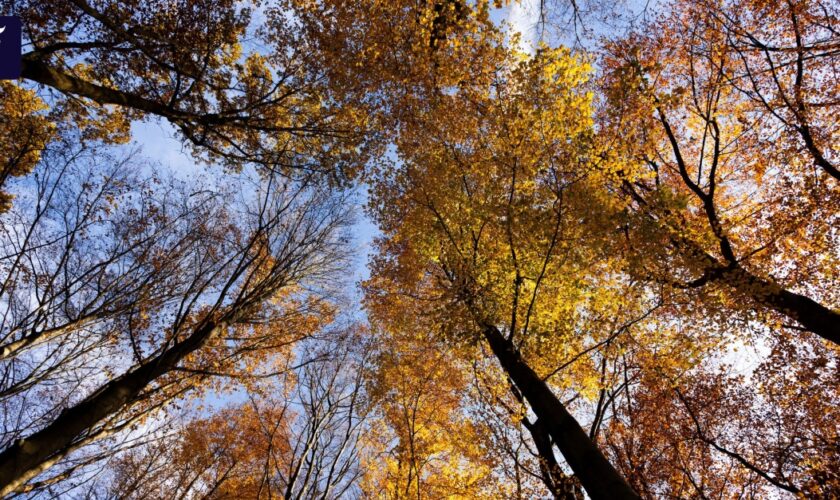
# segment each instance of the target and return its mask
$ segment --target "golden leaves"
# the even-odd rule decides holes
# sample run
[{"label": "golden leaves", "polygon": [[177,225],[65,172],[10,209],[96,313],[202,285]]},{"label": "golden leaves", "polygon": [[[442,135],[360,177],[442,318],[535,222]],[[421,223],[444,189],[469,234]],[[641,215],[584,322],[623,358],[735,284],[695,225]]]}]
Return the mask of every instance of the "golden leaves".
[{"label": "golden leaves", "polygon": [[[2,163],[0,167],[0,188],[9,177],[26,175],[32,170],[40,159],[42,151],[55,134],[55,127],[46,115],[47,105],[33,91],[22,88],[16,84],[8,81],[0,81],[0,155]],[[0,213],[7,211],[11,206],[12,196],[4,191],[0,190]]]}]

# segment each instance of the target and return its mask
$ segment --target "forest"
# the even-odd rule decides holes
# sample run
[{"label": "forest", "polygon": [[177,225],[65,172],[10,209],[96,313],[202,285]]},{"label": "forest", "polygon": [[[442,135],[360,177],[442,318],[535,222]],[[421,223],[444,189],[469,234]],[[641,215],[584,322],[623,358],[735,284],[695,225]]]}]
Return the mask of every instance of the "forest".
[{"label": "forest", "polygon": [[21,78],[0,80],[0,498],[139,499],[840,499],[840,2],[836,0],[9,0],[0,0],[0,15],[17,17],[22,27]]}]

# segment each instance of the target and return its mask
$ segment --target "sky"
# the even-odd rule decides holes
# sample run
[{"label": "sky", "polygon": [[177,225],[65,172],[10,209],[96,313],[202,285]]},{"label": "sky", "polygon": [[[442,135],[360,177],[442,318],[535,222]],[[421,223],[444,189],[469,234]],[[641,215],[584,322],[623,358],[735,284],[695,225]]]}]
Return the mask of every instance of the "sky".
[{"label": "sky", "polygon": [[530,54],[534,53],[538,41],[537,30],[537,24],[539,20],[540,8],[540,0],[522,0],[509,7],[509,11],[507,15],[507,21],[510,25],[512,30],[521,34],[519,49],[523,52]]}]

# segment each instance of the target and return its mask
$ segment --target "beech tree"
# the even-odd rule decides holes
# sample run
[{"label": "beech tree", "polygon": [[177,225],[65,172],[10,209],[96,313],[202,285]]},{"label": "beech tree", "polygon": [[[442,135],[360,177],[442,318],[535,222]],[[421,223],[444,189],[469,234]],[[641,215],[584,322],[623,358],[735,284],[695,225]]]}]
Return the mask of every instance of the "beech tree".
[{"label": "beech tree", "polygon": [[451,497],[460,498],[529,498],[550,496],[567,499],[582,498],[579,483],[563,471],[557,461],[549,435],[526,419],[527,403],[509,396],[510,382],[493,355],[471,345],[454,345],[435,332],[435,318],[424,318],[425,308],[403,300],[399,309],[375,318],[374,344],[373,369],[369,375],[370,391],[376,402],[363,463],[361,490],[366,497],[403,498]]},{"label": "beech tree", "polygon": [[[622,279],[609,277],[609,259],[583,245],[589,235],[579,220],[605,223],[610,210],[594,211],[582,200],[598,196],[597,175],[587,176],[584,160],[591,135],[590,96],[582,86],[588,72],[581,59],[561,50],[543,52],[528,62],[499,62],[497,72],[462,84],[456,93],[439,95],[424,116],[413,117],[397,140],[402,163],[383,170],[375,185],[371,213],[386,235],[379,243],[380,255],[374,259],[369,301],[376,312],[402,307],[388,302],[394,294],[428,302],[442,330],[457,339],[485,340],[514,385],[540,420],[588,493],[595,498],[636,497],[546,383],[552,375],[552,354],[581,350],[589,332],[599,338],[604,332],[595,327],[603,308],[631,316],[636,313],[607,291],[612,286],[617,292],[624,284]],[[587,290],[605,290],[589,303]],[[598,267],[607,274],[602,281],[591,276]],[[586,362],[576,367],[586,373]]]},{"label": "beech tree", "polygon": [[[332,86],[285,11],[293,6],[277,4],[262,26],[250,25],[251,8],[232,4],[74,2],[12,2],[9,9],[22,18],[24,29],[23,81],[3,84],[3,137],[8,159],[0,181],[37,169],[15,189],[25,205],[5,219],[2,352],[5,431],[0,456],[3,494],[29,489],[26,483],[87,444],[138,425],[150,414],[187,393],[281,370],[293,344],[332,318],[332,307],[304,284],[318,287],[346,250],[341,234],[349,219],[344,193],[327,188],[352,178],[365,162],[369,141],[362,103],[348,89]],[[221,187],[162,185],[148,165],[116,157],[109,146],[128,142],[132,120],[162,118],[173,124],[201,162],[221,163],[234,174],[246,165],[256,166],[260,179],[245,173]],[[253,36],[277,50],[255,50]],[[47,398],[38,398],[50,386],[60,387]],[[275,320],[286,323],[282,332],[268,325]],[[10,196],[3,195],[3,210],[10,208]],[[46,477],[48,482],[67,476],[63,473]],[[93,168],[99,160],[114,167]]]},{"label": "beech tree", "polygon": [[162,119],[171,124],[199,160],[222,161],[233,170],[248,164],[288,174],[317,171],[340,184],[357,175],[375,135],[367,122],[365,102],[350,86],[342,87],[325,77],[322,61],[293,21],[294,3],[274,2],[259,25],[252,23],[254,9],[260,6],[231,2],[128,2],[69,0],[60,2],[16,0],[4,3],[5,10],[22,18],[24,39],[22,83],[4,83],[3,92],[10,109],[2,124],[4,137],[15,136],[0,181],[31,171],[38,153],[54,129],[85,128],[85,140],[98,139],[121,143],[128,140],[132,120]]},{"label": "beech tree", "polygon": [[[7,421],[18,423],[5,432],[0,479],[5,493],[11,493],[73,451],[141,418],[149,411],[214,379],[231,379],[240,374],[272,372],[275,359],[330,318],[331,305],[299,286],[318,283],[342,260],[342,229],[348,222],[342,195],[303,185],[281,183],[272,177],[258,184],[252,200],[221,206],[222,194],[209,191],[182,192],[155,189],[114,194],[113,189],[130,189],[107,171],[102,181],[89,175],[75,197],[48,196],[62,187],[60,180],[48,179],[28,215],[29,228],[12,234],[6,242],[9,299],[5,304],[4,414]],[[61,391],[49,399],[39,400],[36,395],[60,379]],[[274,328],[273,321],[282,321],[284,329]],[[102,214],[115,209],[106,219]]]},{"label": "beech tree", "polygon": [[352,326],[346,331],[322,332],[318,340],[309,342],[294,362],[296,366],[280,375],[261,381],[254,392],[249,393],[244,403],[229,406],[209,416],[190,419],[178,424],[176,434],[121,456],[112,467],[113,477],[104,479],[105,498],[152,498],[162,496],[200,496],[210,498],[248,497],[257,498],[277,496],[285,498],[340,498],[357,492],[363,441],[371,402],[365,393],[364,380],[368,341],[359,335],[364,331]]},{"label": "beech tree", "polygon": [[832,99],[838,55],[831,45],[836,38],[836,13],[818,2],[775,6],[743,1],[719,5],[700,1],[672,5],[661,19],[631,36],[608,45],[603,63],[605,100],[600,121],[606,155],[603,163],[622,173],[621,188],[626,195],[632,216],[627,231],[628,245],[639,250],[635,273],[653,277],[675,289],[691,290],[699,303],[733,312],[748,304],[744,319],[763,319],[770,327],[809,331],[837,345],[840,339],[835,257],[838,183],[832,171],[833,151],[824,145],[836,142],[836,104]]}]

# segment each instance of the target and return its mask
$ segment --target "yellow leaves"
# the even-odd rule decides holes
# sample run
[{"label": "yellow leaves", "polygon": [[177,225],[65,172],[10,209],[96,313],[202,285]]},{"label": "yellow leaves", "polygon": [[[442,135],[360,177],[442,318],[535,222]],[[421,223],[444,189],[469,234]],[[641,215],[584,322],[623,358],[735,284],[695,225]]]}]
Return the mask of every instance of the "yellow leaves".
[{"label": "yellow leaves", "polygon": [[371,378],[371,394],[378,402],[379,416],[373,423],[377,431],[369,434],[378,450],[377,462],[364,465],[363,489],[368,496],[395,498],[420,496],[434,498],[479,498],[492,479],[488,462],[481,445],[483,439],[480,424],[470,421],[463,413],[468,382],[465,366],[455,351],[450,350],[427,330],[406,325],[406,329],[377,331],[376,369]]},{"label": "yellow leaves", "polygon": [[[540,374],[548,374],[586,349],[588,338],[604,339],[602,317],[626,318],[631,309],[621,295],[627,289],[614,278],[621,260],[602,259],[603,252],[592,245],[602,244],[601,231],[613,232],[614,206],[597,171],[586,164],[593,151],[592,92],[584,87],[592,70],[588,62],[567,49],[543,48],[530,60],[506,57],[497,62],[501,72],[492,82],[467,82],[406,123],[397,141],[403,163],[375,178],[372,202],[375,216],[388,237],[380,247],[384,257],[374,265],[369,290],[387,289],[389,294],[405,293],[406,298],[378,304],[372,311],[374,319],[390,325],[395,309],[409,308],[429,317],[431,328],[442,330],[442,338],[476,341],[475,318],[480,317],[511,330],[529,362]],[[593,366],[585,358],[569,369],[575,372],[573,387],[591,397],[600,386]],[[436,297],[412,303],[411,297]]]},{"label": "yellow leaves", "polygon": [[257,53],[251,53],[246,58],[244,62],[244,69],[242,77],[246,85],[254,91],[258,95],[266,92],[265,85],[271,82],[272,78],[271,71],[267,59],[263,56]]},{"label": "yellow leaves", "polygon": [[[21,176],[30,172],[40,159],[42,151],[55,134],[55,127],[46,114],[48,107],[33,91],[24,89],[11,81],[0,81],[0,154],[3,176],[0,182],[0,188],[8,176]],[[0,214],[11,207],[11,195],[0,189]]]},{"label": "yellow leaves", "polygon": [[237,41],[237,42],[226,45],[223,50],[222,55],[220,59],[220,65],[225,66],[231,66],[237,63],[241,58],[243,54],[243,47],[241,42]]}]

